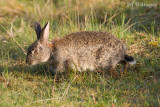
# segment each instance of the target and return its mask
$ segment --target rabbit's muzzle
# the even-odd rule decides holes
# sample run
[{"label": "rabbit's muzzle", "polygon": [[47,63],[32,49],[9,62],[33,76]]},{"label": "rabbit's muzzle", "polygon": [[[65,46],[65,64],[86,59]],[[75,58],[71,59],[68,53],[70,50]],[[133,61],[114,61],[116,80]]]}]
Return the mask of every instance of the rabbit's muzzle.
[{"label": "rabbit's muzzle", "polygon": [[27,54],[26,60],[26,64],[31,65],[33,65],[33,61],[31,60],[30,59],[28,55]]},{"label": "rabbit's muzzle", "polygon": [[31,65],[35,65],[39,62],[35,61],[29,60],[29,58],[26,58],[26,64]]}]

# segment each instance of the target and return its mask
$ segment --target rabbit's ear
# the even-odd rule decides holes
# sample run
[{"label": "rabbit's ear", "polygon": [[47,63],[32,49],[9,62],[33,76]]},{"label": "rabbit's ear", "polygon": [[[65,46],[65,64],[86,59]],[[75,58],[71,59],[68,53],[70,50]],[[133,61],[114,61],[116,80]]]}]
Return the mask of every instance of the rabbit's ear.
[{"label": "rabbit's ear", "polygon": [[40,41],[47,42],[49,35],[49,22],[47,22],[45,26],[42,28],[40,36]]},{"label": "rabbit's ear", "polygon": [[35,30],[37,35],[37,39],[40,39],[41,29],[41,27],[39,23],[37,22],[35,22],[34,25]]}]

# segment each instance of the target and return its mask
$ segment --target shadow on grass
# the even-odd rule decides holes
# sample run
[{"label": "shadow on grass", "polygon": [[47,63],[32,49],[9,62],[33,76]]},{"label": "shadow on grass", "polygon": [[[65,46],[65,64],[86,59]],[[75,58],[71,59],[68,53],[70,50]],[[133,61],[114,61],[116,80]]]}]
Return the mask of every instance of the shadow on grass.
[{"label": "shadow on grass", "polygon": [[7,73],[14,72],[23,73],[33,75],[43,75],[54,76],[51,72],[50,74],[48,67],[45,65],[38,65],[34,66],[22,65],[24,66],[20,65],[16,65],[18,66],[0,66],[0,69],[1,73],[4,72],[9,72]]}]

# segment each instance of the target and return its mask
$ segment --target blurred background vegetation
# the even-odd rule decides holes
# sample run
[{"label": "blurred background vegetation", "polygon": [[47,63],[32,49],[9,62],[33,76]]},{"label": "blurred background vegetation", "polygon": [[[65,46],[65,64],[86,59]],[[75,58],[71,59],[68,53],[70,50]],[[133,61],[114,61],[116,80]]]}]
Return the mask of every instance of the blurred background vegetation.
[{"label": "blurred background vegetation", "polygon": [[[16,21],[22,21],[22,20],[28,23],[32,23],[35,21],[40,21],[44,20],[49,21],[49,20],[58,21],[65,21],[66,23],[71,20],[72,21],[77,24],[78,23],[85,23],[90,16],[92,15],[94,16],[91,16],[96,18],[97,23],[102,23],[106,24],[110,22],[115,23],[119,20],[120,20],[121,14],[125,14],[125,22],[129,21],[129,23],[137,23],[135,26],[136,30],[141,30],[138,28],[142,28],[144,30],[143,26],[147,27],[147,29],[150,29],[152,23],[154,25],[156,33],[159,29],[160,20],[160,15],[159,0],[11,0],[13,1],[7,0],[0,0],[0,22],[1,24],[10,25],[10,22],[16,19]],[[155,6],[150,7],[148,6],[136,6],[136,3],[155,4],[157,5]],[[133,6],[129,6],[128,7],[129,3],[134,4]]]}]

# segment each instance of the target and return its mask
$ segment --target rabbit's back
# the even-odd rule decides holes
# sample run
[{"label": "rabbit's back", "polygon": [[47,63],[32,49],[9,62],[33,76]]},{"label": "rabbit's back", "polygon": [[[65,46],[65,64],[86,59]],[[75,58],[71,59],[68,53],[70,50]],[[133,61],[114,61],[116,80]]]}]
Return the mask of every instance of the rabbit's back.
[{"label": "rabbit's back", "polygon": [[76,66],[78,70],[88,70],[86,69],[94,70],[98,68],[108,68],[111,66],[115,65],[121,60],[123,60],[124,56],[124,55],[126,52],[125,45],[119,40],[116,37],[109,33],[105,32],[88,31],[84,31],[80,32],[72,33],[64,37],[57,42],[55,44],[56,55],[54,51],[53,57],[56,61],[60,62],[64,62],[67,60],[71,61],[71,67]]}]

